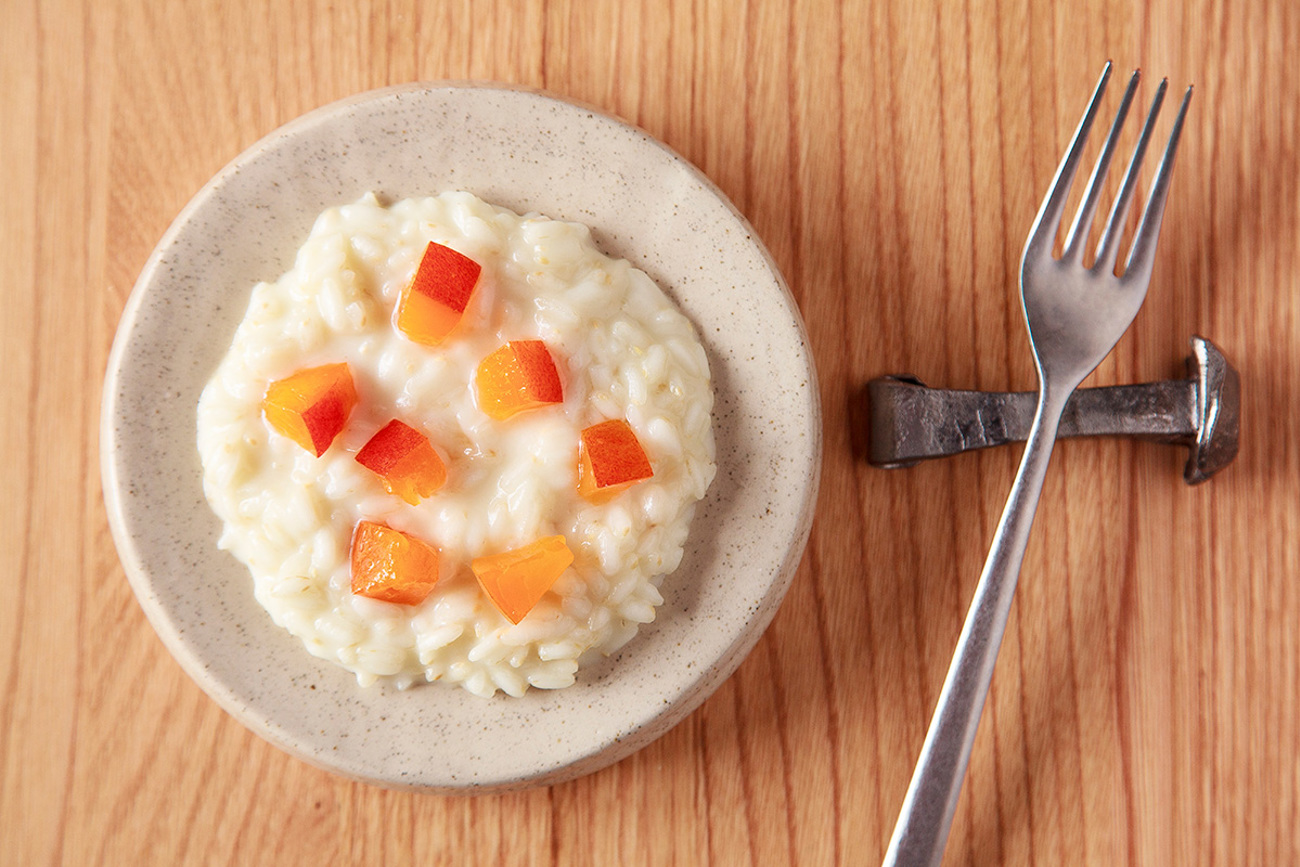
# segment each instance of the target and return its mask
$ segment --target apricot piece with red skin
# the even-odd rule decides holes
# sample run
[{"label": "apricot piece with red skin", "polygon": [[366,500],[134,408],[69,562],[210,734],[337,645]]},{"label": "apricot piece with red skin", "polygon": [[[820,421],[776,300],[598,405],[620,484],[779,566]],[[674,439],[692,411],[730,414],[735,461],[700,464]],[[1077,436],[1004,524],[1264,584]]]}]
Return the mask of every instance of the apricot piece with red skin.
[{"label": "apricot piece with red skin", "polygon": [[476,558],[471,563],[471,568],[483,589],[498,608],[511,622],[517,624],[532,610],[563,572],[573,563],[574,556],[562,534],[539,539],[522,547],[497,554]]},{"label": "apricot piece with red skin", "polygon": [[635,433],[625,420],[615,419],[587,427],[581,433],[579,452],[579,491],[586,499],[601,503],[634,483],[653,477],[653,471],[647,456]]},{"label": "apricot piece with red skin", "polygon": [[363,520],[358,523],[354,531],[351,546],[351,590],[355,594],[382,601],[406,605],[418,605],[431,593],[439,578],[439,556],[435,548],[412,536],[382,524]]},{"label": "apricot piece with red skin", "polygon": [[270,426],[319,458],[326,451],[344,427],[357,401],[357,395],[348,364],[335,363],[298,371],[288,377],[271,383],[262,402],[263,413]]},{"label": "apricot piece with red skin", "polygon": [[504,420],[522,411],[563,402],[562,387],[554,358],[542,340],[519,340],[509,342],[486,357],[478,366],[475,377],[480,408],[493,419]]},{"label": "apricot piece with red skin", "polygon": [[437,491],[445,483],[447,475],[444,463],[425,435],[397,419],[393,419],[376,433],[355,456],[356,461],[378,475],[387,490],[413,506]]},{"label": "apricot piece with red skin", "polygon": [[414,342],[426,345],[436,345],[452,331],[460,321],[481,275],[482,268],[477,262],[446,246],[430,241],[411,281],[404,289],[398,303],[397,328]]}]

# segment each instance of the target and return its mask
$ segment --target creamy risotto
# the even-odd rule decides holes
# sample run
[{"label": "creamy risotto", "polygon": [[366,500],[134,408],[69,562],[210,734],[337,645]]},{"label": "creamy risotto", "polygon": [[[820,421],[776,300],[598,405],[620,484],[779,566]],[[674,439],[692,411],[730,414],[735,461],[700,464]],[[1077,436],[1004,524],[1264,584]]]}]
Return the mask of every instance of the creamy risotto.
[{"label": "creamy risotto", "polygon": [[[715,473],[708,364],[692,326],[643,272],[597,251],[585,227],[494,207],[466,192],[383,205],[372,196],[322,213],[288,273],[275,282],[257,285],[230,349],[203,393],[198,408],[198,440],[208,501],[225,526],[219,543],[250,568],[256,598],[276,623],[300,639],[309,652],[353,671],[361,684],[449,681],[481,696],[571,685],[583,661],[616,651],[656,616],[661,578],[679,565],[695,505]],[[345,426],[320,457],[271,428],[261,409],[269,384],[310,366],[347,362],[355,384],[356,404]],[[439,578],[427,599],[410,606],[353,594],[348,551],[355,526],[374,521],[427,542],[438,550]],[[450,247],[483,267],[457,329],[433,347],[411,341],[395,327],[395,308],[430,241]],[[554,356],[563,391],[562,403],[495,421],[480,408],[473,381],[478,363],[508,341],[543,340]],[[561,535],[575,559],[519,623],[506,619],[470,570],[472,560]],[[388,492],[379,476],[356,461],[357,452],[394,417],[424,434],[446,464],[446,484],[414,505]],[[580,431],[611,418],[627,421],[649,460],[654,475],[596,504],[578,494],[576,476]]]}]

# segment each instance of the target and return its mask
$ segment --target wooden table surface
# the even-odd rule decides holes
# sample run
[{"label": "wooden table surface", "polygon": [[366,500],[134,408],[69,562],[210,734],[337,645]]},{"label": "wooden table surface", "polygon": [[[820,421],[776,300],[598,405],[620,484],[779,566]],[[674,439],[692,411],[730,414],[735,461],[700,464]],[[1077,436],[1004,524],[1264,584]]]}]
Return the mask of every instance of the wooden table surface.
[{"label": "wooden table surface", "polygon": [[[0,864],[874,864],[885,847],[1019,453],[1014,447],[891,472],[868,467],[861,453],[861,387],[873,376],[908,371],[935,385],[1003,390],[1035,387],[1014,281],[1024,235],[1104,59],[1196,86],[1146,309],[1089,383],[1112,384],[1180,376],[1192,333],[1211,337],[1242,372],[1242,444],[1236,463],[1202,487],[1182,483],[1183,449],[1118,441],[1063,443],[1055,454],[948,851],[948,864],[1292,864],[1300,862],[1300,397],[1300,6],[1289,0],[1166,0],[1162,2],[699,0],[274,3],[9,0],[0,4],[0,324],[6,369],[0,404]],[[212,173],[273,128],[319,105],[389,83],[448,77],[526,83],[589,102],[637,123],[697,164],[736,203],[771,249],[805,316],[819,370],[826,446],[817,524],[787,601],[752,655],[709,701],[663,739],[612,768],[551,788],[470,799],[390,792],[343,780],[286,756],[229,719],[169,658],[133,598],[109,537],[99,483],[97,431],[101,380],[116,323],[139,270],[169,223]]]}]

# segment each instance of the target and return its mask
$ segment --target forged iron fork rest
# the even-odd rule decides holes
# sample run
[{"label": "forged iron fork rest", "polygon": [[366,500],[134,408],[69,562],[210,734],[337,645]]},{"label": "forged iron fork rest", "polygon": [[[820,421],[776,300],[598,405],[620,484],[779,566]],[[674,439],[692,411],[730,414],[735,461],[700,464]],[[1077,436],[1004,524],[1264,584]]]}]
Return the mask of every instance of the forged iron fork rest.
[{"label": "forged iron fork rest", "polygon": [[[1189,379],[1076,390],[1066,405],[1057,438],[1101,436],[1126,437],[1185,446],[1190,450],[1183,477],[1190,486],[1205,481],[1233,461],[1239,448],[1240,388],[1238,373],[1213,343],[1197,335],[1191,339],[1192,353],[1187,360]],[[930,388],[914,377],[901,375],[876,378],[868,383],[869,437],[868,462],[880,468],[905,468],[924,460],[1027,440],[1037,397],[1036,392],[988,392]]]}]

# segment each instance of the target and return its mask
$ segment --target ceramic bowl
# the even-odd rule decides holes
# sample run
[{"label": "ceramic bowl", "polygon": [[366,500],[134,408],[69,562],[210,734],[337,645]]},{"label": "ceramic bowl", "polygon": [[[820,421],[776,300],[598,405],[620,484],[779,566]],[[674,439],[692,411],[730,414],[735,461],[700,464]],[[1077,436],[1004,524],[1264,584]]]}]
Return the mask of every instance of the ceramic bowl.
[{"label": "ceramic bowl", "polygon": [[[772,618],[802,557],[816,496],[821,454],[820,408],[812,360],[798,310],[776,267],[747,222],[699,171],[645,132],[587,106],[520,88],[440,82],[383,89],[326,106],[280,128],[238,157],[203,188],[174,221],[148,261],[123,312],[104,387],[101,440],[103,484],[112,533],[133,590],[154,629],[184,670],[226,711],[266,740],[311,763],[374,784],[449,792],[493,791],[565,780],[612,763],[660,736],[702,702],[740,663]],[[682,565],[664,580],[658,618],[615,656],[580,671],[574,687],[487,700],[436,683],[407,690],[359,687],[351,673],[311,656],[257,605],[247,569],[216,546],[221,526],[204,500],[196,444],[196,407],[201,389],[228,347],[255,283],[284,274],[319,212],[372,191],[389,200],[431,194],[459,188],[514,210],[587,223],[601,249],[648,272],[695,324],[709,357],[714,385],[718,475],[696,513]]]}]

